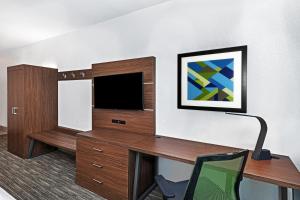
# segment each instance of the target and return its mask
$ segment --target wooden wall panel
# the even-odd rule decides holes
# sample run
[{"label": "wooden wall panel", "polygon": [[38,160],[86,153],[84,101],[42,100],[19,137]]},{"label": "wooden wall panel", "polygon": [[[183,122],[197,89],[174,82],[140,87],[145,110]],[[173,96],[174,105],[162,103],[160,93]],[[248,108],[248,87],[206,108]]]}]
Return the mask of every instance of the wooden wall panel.
[{"label": "wooden wall panel", "polygon": [[43,105],[42,106],[42,111],[41,116],[44,116],[42,120],[42,127],[43,131],[47,130],[51,130],[55,129],[58,125],[58,87],[57,70],[55,69],[42,68],[43,71],[42,76],[42,87],[41,100]]},{"label": "wooden wall panel", "polygon": [[[143,72],[144,78],[144,111],[117,110],[103,109],[93,109],[93,128],[110,128],[127,131],[134,132],[141,134],[154,135],[155,133],[155,57],[144,57],[146,58],[141,58],[125,60],[110,62],[93,64],[92,67],[93,72],[93,77],[120,74],[132,73],[139,72]],[[126,121],[126,124],[119,124],[111,123],[113,119]]]},{"label": "wooden wall panel", "polygon": [[25,127],[26,131],[31,133],[43,131],[51,130],[56,128],[58,123],[58,94],[57,69],[43,68],[44,67],[27,66],[25,72],[25,83],[24,81],[25,89],[25,117]]},{"label": "wooden wall panel", "polygon": [[143,58],[131,59],[127,60],[117,61],[102,63],[94,64],[92,65],[93,75],[94,77],[98,76],[102,76],[118,74],[130,73],[139,72],[143,72],[144,74],[144,82],[148,83],[149,82],[153,82],[155,79],[155,57],[147,57]]},{"label": "wooden wall panel", "polygon": [[153,84],[144,84],[144,107],[147,111],[148,109],[153,110],[155,107],[155,96],[153,95],[154,91],[153,93],[154,88]]},{"label": "wooden wall panel", "polygon": [[[58,70],[56,69],[47,68],[35,66],[25,65],[25,78],[24,82],[25,88],[25,103],[24,110],[25,108],[24,123],[25,123],[24,130],[24,155],[25,159],[28,155],[29,141],[28,134],[33,133],[55,129],[58,125],[58,83],[57,76]],[[48,146],[42,143],[38,143],[35,147],[33,154],[38,155],[42,154],[51,150]]]},{"label": "wooden wall panel", "polygon": [[25,67],[24,74],[25,72],[24,87],[25,85],[24,106],[25,111],[24,114],[24,123],[25,132],[27,133],[40,132],[42,129],[42,115],[41,117],[42,105],[41,97],[42,89],[42,80],[41,71],[38,67]]},{"label": "wooden wall panel", "polygon": [[[131,132],[142,133],[146,133],[150,134],[155,132],[154,125],[153,115],[153,111],[127,111],[104,109],[94,109],[93,112],[93,128],[101,127],[102,128],[109,128],[122,130]],[[126,124],[118,124],[112,123],[112,119],[121,120],[126,121]]]}]

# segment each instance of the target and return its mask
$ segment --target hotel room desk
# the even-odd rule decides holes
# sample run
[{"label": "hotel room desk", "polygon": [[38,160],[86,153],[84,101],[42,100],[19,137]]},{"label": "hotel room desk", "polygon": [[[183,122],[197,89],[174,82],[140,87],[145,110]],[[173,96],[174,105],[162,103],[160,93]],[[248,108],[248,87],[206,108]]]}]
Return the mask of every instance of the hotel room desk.
[{"label": "hotel room desk", "polygon": [[[76,182],[85,187],[102,195],[106,192],[108,198],[113,192],[123,190],[122,196],[126,199],[135,199],[137,191],[142,191],[137,188],[142,185],[139,182],[139,169],[144,160],[140,158],[148,155],[166,158],[190,164],[194,164],[197,157],[202,155],[233,152],[241,149],[229,147],[185,140],[167,137],[151,136],[145,136],[123,131],[108,129],[98,129],[87,132],[77,134],[77,175]],[[278,185],[280,189],[279,195],[280,199],[287,199],[287,188],[300,189],[300,173],[288,156],[275,155],[281,159],[274,159],[266,161],[256,161],[251,159],[250,154],[244,172],[244,177],[273,184]],[[89,167],[87,158],[91,158],[88,151],[93,151],[91,155],[96,155],[93,147],[99,147],[104,148],[100,154],[107,154],[111,158],[110,165],[114,165],[122,159],[122,171],[118,170],[114,167],[112,171],[106,171],[113,178],[120,179],[121,174],[124,180],[122,185],[118,185],[118,180],[117,182],[110,178],[108,180],[111,184],[108,189],[101,189],[105,184],[96,185],[88,180],[84,175],[87,173],[92,173],[92,175],[96,175],[95,169],[87,170],[80,170],[84,166]],[[143,172],[148,178],[153,175],[149,169],[150,174]],[[98,155],[95,159],[102,162]],[[126,174],[122,172],[125,168]],[[142,180],[143,185],[146,180]],[[147,180],[145,185],[149,185]],[[126,185],[124,181],[128,182]]]},{"label": "hotel room desk", "polygon": [[[130,145],[129,150],[130,150],[136,153],[136,160],[140,154],[140,153],[162,157],[183,162],[193,165],[197,157],[202,155],[231,152],[239,150],[239,149],[223,146],[191,141],[165,137],[149,137],[151,138]],[[289,157],[280,155],[274,155],[280,159],[275,159],[263,161],[258,161],[251,159],[251,152],[244,171],[244,176],[251,179],[274,184],[279,186],[279,199],[287,199],[287,188],[300,189],[300,174],[299,172]],[[135,168],[138,169],[138,162]],[[137,181],[135,185],[138,185]]]}]

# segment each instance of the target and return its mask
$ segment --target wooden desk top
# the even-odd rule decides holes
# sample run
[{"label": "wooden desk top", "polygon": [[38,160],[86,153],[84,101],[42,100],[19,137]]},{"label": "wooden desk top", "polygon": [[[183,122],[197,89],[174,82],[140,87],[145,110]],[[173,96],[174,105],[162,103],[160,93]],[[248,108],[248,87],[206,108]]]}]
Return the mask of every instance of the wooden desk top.
[{"label": "wooden desk top", "polygon": [[300,189],[300,173],[292,161],[288,156],[278,155],[273,155],[275,156],[279,158],[279,159],[266,160],[262,161],[258,161],[251,159],[251,155],[250,153],[244,172],[244,176],[255,180],[271,183],[279,186],[291,188],[296,189]]},{"label": "wooden desk top", "polygon": [[[147,154],[164,157],[169,159],[176,160],[191,164],[194,164],[197,157],[202,155],[232,152],[242,150],[236,148],[191,141],[172,138],[166,137],[161,137],[159,138],[153,137],[145,141],[141,141],[132,145],[130,145],[129,149],[135,151],[141,152]],[[300,173],[288,156],[276,155],[279,159],[275,159],[263,161],[258,161],[251,159],[251,154],[250,152],[244,172],[244,177],[250,178],[256,180],[266,182],[284,187],[292,188],[296,189],[300,189]]]},{"label": "wooden desk top", "polygon": [[228,153],[231,152],[239,151],[240,149],[229,147],[204,143],[185,140],[167,137],[157,136],[159,137],[153,137],[146,139],[148,140],[140,141],[130,146],[130,149],[136,151],[157,156],[159,156],[183,162],[190,164],[194,164],[197,157],[198,156],[210,154]]},{"label": "wooden desk top", "polygon": [[[212,154],[225,153],[239,151],[240,149],[218,145],[211,144],[191,141],[167,137],[163,137],[145,136],[128,132],[120,132],[119,130],[105,129],[97,129],[95,130],[78,134],[79,137],[89,137],[105,141],[109,143],[118,144],[122,146],[126,146],[129,150],[131,150],[147,154],[162,157],[187,163],[193,164],[198,156]],[[281,159],[275,159],[264,161],[258,161],[251,159],[251,152],[250,154],[244,172],[244,176],[256,180],[266,182],[288,188],[300,189],[300,174],[299,172],[289,157],[280,155],[275,155]]]},{"label": "wooden desk top", "polygon": [[117,144],[121,146],[128,147],[140,141],[146,140],[146,139],[154,137],[152,136],[146,136],[130,132],[123,131],[110,129],[103,128],[100,128],[86,132],[78,133],[77,136],[80,137],[85,137],[92,138],[107,142],[108,143]]}]

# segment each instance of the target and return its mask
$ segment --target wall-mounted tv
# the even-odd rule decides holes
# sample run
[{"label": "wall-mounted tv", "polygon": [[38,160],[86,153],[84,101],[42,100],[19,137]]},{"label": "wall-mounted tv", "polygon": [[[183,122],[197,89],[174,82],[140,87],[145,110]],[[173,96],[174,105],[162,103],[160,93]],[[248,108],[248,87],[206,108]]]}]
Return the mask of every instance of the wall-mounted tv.
[{"label": "wall-mounted tv", "polygon": [[105,109],[114,109],[137,110],[143,110],[144,108],[143,75],[143,72],[133,73],[123,74],[104,76],[94,77],[94,108]]}]

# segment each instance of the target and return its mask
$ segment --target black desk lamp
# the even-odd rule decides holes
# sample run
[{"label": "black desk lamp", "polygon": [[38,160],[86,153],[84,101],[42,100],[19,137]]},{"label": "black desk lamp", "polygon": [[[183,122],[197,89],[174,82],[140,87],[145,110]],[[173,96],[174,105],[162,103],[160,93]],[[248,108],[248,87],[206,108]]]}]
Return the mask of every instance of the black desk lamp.
[{"label": "black desk lamp", "polygon": [[255,149],[252,155],[252,159],[257,160],[271,160],[272,158],[272,156],[270,150],[264,149],[262,149],[265,139],[267,132],[267,124],[265,120],[261,117],[257,116],[243,114],[237,113],[227,113],[225,114],[244,116],[249,117],[253,117],[257,119],[260,123],[261,127],[258,139],[256,144]]}]

